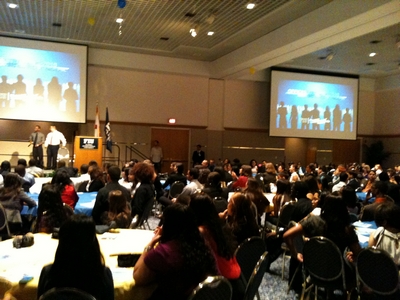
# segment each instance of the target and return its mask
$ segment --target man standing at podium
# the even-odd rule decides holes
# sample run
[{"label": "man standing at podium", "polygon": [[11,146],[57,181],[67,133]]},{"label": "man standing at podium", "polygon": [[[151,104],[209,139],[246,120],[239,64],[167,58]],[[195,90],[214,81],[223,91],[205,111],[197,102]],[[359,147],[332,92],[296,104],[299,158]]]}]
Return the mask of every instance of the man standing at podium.
[{"label": "man standing at podium", "polygon": [[42,145],[44,144],[45,140],[44,134],[40,132],[41,128],[39,125],[36,125],[33,133],[31,133],[29,140],[29,146],[33,144],[33,157],[36,161],[39,168],[43,168],[44,164],[43,163],[43,149]]},{"label": "man standing at podium", "polygon": [[56,130],[56,126],[52,125],[54,126],[50,126],[50,133],[47,135],[45,143],[45,147],[47,147],[47,169],[53,169],[53,170],[57,168],[57,158],[58,152],[60,145],[61,142],[63,147],[67,146],[66,145],[66,140],[64,136],[61,132]]}]

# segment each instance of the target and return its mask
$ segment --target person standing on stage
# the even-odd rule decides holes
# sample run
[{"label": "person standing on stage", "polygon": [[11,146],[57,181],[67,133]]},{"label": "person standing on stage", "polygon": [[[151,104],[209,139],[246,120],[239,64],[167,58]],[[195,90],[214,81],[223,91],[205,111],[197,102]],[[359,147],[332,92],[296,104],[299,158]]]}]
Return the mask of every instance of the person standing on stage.
[{"label": "person standing on stage", "polygon": [[59,131],[57,131],[56,126],[52,125],[54,126],[50,126],[50,132],[47,136],[45,142],[45,147],[47,147],[47,169],[53,169],[53,170],[57,168],[57,158],[58,152],[60,145],[61,142],[63,147],[67,146],[66,145],[66,140],[63,134]]},{"label": "person standing on stage", "polygon": [[161,171],[163,155],[162,149],[159,145],[158,139],[154,141],[154,145],[151,149],[150,158],[154,166],[155,171],[158,173],[162,172]]},{"label": "person standing on stage", "polygon": [[39,132],[41,131],[41,127],[38,125],[36,125],[33,134],[32,132],[29,138],[29,146],[33,144],[33,157],[36,161],[39,168],[43,168],[44,164],[43,163],[43,145],[45,141],[45,137],[43,133]]}]

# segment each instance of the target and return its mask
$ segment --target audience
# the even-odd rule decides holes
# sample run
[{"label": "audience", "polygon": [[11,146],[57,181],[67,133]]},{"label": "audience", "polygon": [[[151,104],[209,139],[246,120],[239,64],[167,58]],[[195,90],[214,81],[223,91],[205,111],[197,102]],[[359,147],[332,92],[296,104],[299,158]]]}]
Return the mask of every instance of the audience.
[{"label": "audience", "polygon": [[62,201],[73,209],[75,209],[76,203],[78,202],[79,198],[75,190],[75,188],[71,180],[69,175],[66,171],[61,169],[62,170],[57,170],[55,175],[52,179],[51,183],[56,186],[59,190],[61,194]]},{"label": "audience", "polygon": [[114,190],[109,193],[109,208],[108,212],[104,212],[101,218],[102,220],[102,224],[110,226],[112,222],[115,222],[116,228],[129,228],[132,219],[131,214],[131,210],[129,204],[124,196],[120,190]]},{"label": "audience", "polygon": [[29,165],[29,167],[25,170],[30,174],[31,174],[35,177],[43,177],[44,175],[43,169],[39,168],[37,165],[37,164],[36,160],[32,158],[33,159],[30,159],[28,163]]}]

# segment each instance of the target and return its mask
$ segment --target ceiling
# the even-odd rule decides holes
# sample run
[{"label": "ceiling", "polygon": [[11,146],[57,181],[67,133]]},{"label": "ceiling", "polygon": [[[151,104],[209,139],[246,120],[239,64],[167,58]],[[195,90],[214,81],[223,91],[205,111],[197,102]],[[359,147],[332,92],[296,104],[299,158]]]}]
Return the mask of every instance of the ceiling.
[{"label": "ceiling", "polygon": [[[126,0],[126,7],[120,8],[117,0],[0,0],[0,35],[75,43],[86,44],[91,48],[99,48],[209,62],[217,62],[263,38],[278,31],[295,20],[302,18],[333,2],[339,2],[344,0],[303,0],[255,0],[256,7],[251,10],[246,9],[247,0]],[[292,55],[293,58],[276,64],[281,66],[339,72],[346,72],[375,78],[399,73],[400,51],[396,46],[400,31],[400,25],[398,24],[370,33],[336,44],[334,39],[328,47],[321,45],[314,51],[308,51],[306,55]],[[388,2],[394,2],[398,0],[369,1],[369,6],[359,8],[362,12]],[[193,38],[188,31],[192,28],[196,28],[199,34]],[[8,3],[18,4],[19,8],[13,9],[8,7]],[[378,54],[374,58],[367,57],[372,50]],[[121,25],[115,22],[117,18],[123,18]],[[247,65],[241,68],[247,68],[252,63],[249,58]],[[208,31],[213,31],[215,35],[207,36]],[[372,40],[382,41],[371,45]],[[263,63],[257,71],[263,69]]]}]

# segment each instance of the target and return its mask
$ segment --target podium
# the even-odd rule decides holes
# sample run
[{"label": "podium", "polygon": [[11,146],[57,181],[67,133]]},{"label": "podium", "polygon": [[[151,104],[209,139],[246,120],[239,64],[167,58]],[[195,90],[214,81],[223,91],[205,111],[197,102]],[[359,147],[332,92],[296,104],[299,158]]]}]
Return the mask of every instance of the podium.
[{"label": "podium", "polygon": [[88,164],[90,160],[95,160],[101,168],[102,164],[102,158],[103,146],[101,137],[85,136],[76,136],[74,142],[74,167],[79,169],[82,164]]}]

